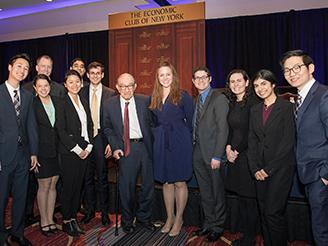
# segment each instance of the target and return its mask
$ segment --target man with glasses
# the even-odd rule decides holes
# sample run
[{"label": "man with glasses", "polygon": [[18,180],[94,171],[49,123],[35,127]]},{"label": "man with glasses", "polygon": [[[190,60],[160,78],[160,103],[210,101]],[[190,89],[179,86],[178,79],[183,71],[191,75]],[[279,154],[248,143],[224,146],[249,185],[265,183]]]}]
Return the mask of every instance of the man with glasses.
[{"label": "man with glasses", "polygon": [[[113,152],[113,157],[119,161],[120,172],[119,179],[119,186],[122,211],[121,224],[125,233],[130,233],[135,231],[134,219],[136,219],[137,224],[150,230],[155,230],[155,226],[151,223],[152,207],[152,203],[154,188],[152,160],[151,114],[149,108],[149,97],[137,94],[134,94],[137,85],[132,75],[125,72],[118,77],[116,87],[120,95],[110,98],[104,108],[104,131]],[[139,173],[141,176],[141,188],[138,195],[138,204],[136,207],[136,182]]]},{"label": "man with glasses", "polygon": [[[82,88],[80,95],[82,97],[89,103],[94,129],[93,134],[93,151],[91,152],[84,179],[85,203],[87,211],[86,215],[82,218],[81,222],[85,224],[95,217],[96,203],[96,190],[99,191],[100,207],[102,214],[101,220],[103,225],[105,226],[110,224],[110,220],[108,216],[108,174],[106,158],[109,158],[111,154],[111,150],[103,131],[102,123],[104,103],[115,94],[115,91],[103,85],[101,82],[104,77],[104,66],[98,62],[93,62],[88,65],[87,72],[87,76],[90,80],[90,84]],[[95,187],[95,183],[97,180],[97,189]],[[94,180],[96,175],[96,181]]]},{"label": "man with glasses", "polygon": [[308,54],[301,50],[293,50],[285,53],[280,62],[283,70],[284,76],[290,85],[297,88],[299,96],[295,105],[295,117],[297,133],[296,155],[298,172],[301,182],[305,185],[306,193],[310,204],[312,216],[312,227],[315,243],[316,245],[321,246],[328,245],[328,92],[327,87],[320,84],[313,77],[315,66],[312,59]]},{"label": "man with glasses", "polygon": [[211,79],[210,71],[205,67],[200,67],[193,70],[193,83],[199,93],[197,100],[194,116],[193,133],[193,167],[199,186],[201,198],[201,202],[204,214],[204,221],[202,227],[198,230],[194,232],[194,235],[201,236],[207,235],[207,241],[212,242],[217,241],[223,233],[226,214],[225,211],[225,201],[224,186],[221,174],[220,168],[223,157],[225,153],[225,148],[227,141],[229,128],[227,121],[227,116],[229,109],[227,98],[217,90],[212,89],[210,85]]}]

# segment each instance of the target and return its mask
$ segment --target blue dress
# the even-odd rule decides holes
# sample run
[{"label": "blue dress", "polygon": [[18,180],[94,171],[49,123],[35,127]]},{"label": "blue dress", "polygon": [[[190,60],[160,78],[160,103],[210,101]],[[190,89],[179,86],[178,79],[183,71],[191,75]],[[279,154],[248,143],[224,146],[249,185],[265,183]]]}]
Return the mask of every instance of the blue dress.
[{"label": "blue dress", "polygon": [[155,127],[153,128],[154,138],[153,152],[154,160],[153,159],[154,167],[154,179],[162,183],[171,183],[189,180],[192,176],[192,131],[193,105],[192,97],[186,92],[182,90],[181,95],[181,100],[179,105],[174,105],[166,100],[161,110],[156,109],[152,111],[155,117]]}]

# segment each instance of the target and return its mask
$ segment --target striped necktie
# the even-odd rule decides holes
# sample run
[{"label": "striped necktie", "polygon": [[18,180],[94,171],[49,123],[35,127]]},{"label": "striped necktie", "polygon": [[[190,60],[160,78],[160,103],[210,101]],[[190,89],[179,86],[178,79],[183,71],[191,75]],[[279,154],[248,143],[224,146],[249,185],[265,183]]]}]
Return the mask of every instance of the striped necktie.
[{"label": "striped necktie", "polygon": [[198,140],[198,127],[200,119],[200,117],[202,113],[204,104],[202,98],[200,94],[197,101],[196,110],[196,116],[194,124],[193,136],[193,140],[196,141]]},{"label": "striped necktie", "polygon": [[297,119],[297,115],[298,111],[301,106],[302,102],[302,98],[301,95],[298,94],[297,97],[295,104],[294,110],[294,114],[296,121]]},{"label": "striped necktie", "polygon": [[13,102],[16,113],[17,121],[19,125],[20,123],[20,112],[21,106],[20,99],[18,93],[17,89],[16,91],[15,89],[14,92]]}]

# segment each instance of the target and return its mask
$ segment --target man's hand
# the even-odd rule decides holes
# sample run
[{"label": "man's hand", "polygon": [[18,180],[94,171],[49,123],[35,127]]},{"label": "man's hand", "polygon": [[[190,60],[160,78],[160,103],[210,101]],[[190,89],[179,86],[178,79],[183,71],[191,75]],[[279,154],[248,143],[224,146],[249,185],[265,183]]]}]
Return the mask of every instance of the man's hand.
[{"label": "man's hand", "polygon": [[86,159],[88,157],[89,153],[88,151],[84,150],[79,154],[80,159]]},{"label": "man's hand", "polygon": [[219,169],[220,167],[220,161],[218,160],[212,159],[211,162],[211,167],[214,171],[214,169]]},{"label": "man's hand", "polygon": [[104,154],[105,154],[105,158],[109,158],[112,154],[112,152],[111,148],[109,144],[106,145],[108,146],[106,146]]},{"label": "man's hand", "polygon": [[327,186],[328,186],[328,180],[323,178],[321,178],[322,182]]},{"label": "man's hand", "polygon": [[124,156],[124,152],[120,149],[118,149],[113,152],[113,157],[118,160],[119,160],[121,156]]},{"label": "man's hand", "polygon": [[32,155],[31,158],[31,166],[30,171],[33,170],[35,171],[33,172],[38,172],[38,167],[42,166],[38,163],[37,157],[36,155]]},{"label": "man's hand", "polygon": [[269,175],[263,170],[265,169],[261,169],[261,170],[256,172],[255,175],[256,180],[264,181],[268,176],[269,178]]}]

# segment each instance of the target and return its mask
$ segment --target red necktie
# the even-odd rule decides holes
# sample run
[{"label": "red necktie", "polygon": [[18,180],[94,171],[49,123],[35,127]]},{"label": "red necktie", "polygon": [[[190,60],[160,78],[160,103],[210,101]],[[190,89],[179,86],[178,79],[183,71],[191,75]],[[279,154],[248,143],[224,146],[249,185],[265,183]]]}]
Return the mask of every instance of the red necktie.
[{"label": "red necktie", "polygon": [[129,155],[130,151],[130,143],[129,126],[129,113],[128,108],[129,102],[125,102],[124,115],[124,140],[124,153],[125,157]]}]

